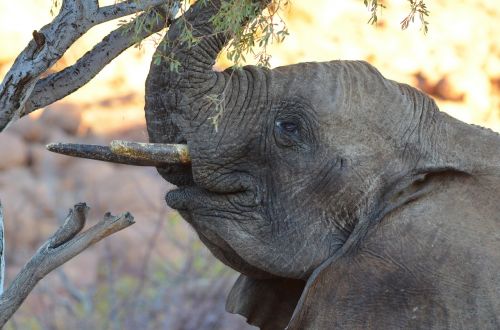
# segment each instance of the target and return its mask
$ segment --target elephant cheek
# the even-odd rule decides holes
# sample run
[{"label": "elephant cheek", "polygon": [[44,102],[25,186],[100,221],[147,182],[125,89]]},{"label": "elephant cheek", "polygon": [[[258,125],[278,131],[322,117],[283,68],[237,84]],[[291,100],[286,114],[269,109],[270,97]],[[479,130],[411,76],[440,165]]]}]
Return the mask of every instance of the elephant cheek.
[{"label": "elephant cheek", "polygon": [[198,221],[189,210],[179,210],[180,215],[190,224],[197,233],[200,239],[203,243],[217,259],[219,259],[222,263],[247,276],[258,279],[269,279],[275,277],[272,274],[249,263],[246,259],[230,246],[228,242],[215,230],[206,227],[203,221]]}]

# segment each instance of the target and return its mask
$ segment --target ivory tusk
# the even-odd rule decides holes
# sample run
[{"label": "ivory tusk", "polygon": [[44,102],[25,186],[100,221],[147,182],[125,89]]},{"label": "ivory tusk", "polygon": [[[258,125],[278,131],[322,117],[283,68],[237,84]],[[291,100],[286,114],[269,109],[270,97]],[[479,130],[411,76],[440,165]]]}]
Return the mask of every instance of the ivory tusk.
[{"label": "ivory tusk", "polygon": [[64,143],[52,143],[45,146],[49,151],[70,156],[98,160],[115,163],[142,166],[148,166],[163,167],[178,164],[186,165],[190,164],[190,159],[187,145],[177,144],[165,144],[143,143],[123,141],[112,141],[110,147],[106,146],[82,144]]},{"label": "ivory tusk", "polygon": [[188,148],[186,144],[172,144],[150,143],[145,143],[119,140],[115,140],[110,142],[110,148],[113,153],[125,157],[129,157],[132,159],[148,161],[161,162],[169,164],[180,164],[187,165],[191,163]]}]

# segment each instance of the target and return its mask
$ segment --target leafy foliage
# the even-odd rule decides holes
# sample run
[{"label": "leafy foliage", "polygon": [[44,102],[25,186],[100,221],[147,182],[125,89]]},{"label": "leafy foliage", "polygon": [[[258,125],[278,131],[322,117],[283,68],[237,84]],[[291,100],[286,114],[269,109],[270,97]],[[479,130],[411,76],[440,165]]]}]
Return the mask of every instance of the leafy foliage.
[{"label": "leafy foliage", "polygon": [[425,3],[421,0],[418,1],[414,0],[408,0],[411,6],[411,10],[407,17],[403,19],[401,23],[402,29],[406,29],[409,25],[410,22],[414,22],[415,15],[419,14],[418,15],[420,22],[421,22],[424,33],[428,33],[428,23],[424,17],[429,16],[429,11],[427,8]]},{"label": "leafy foliage", "polygon": [[[217,32],[225,32],[234,37],[228,45],[227,58],[237,64],[247,62],[244,54],[248,53],[254,55],[260,65],[269,66],[269,62],[270,56],[267,52],[267,46],[272,42],[282,42],[288,34],[287,28],[279,12],[289,5],[289,0],[273,0],[270,4],[267,9],[261,12],[260,5],[249,0],[239,0],[230,2],[224,2],[218,14],[211,19]],[[254,18],[246,25],[246,17]]]},{"label": "leafy foliage", "polygon": [[368,22],[370,24],[376,24],[378,21],[377,11],[387,7],[382,3],[382,1],[380,0],[364,0],[364,3],[371,13],[371,16]]},{"label": "leafy foliage", "polygon": [[[220,10],[212,19],[216,33],[226,33],[232,36],[225,53],[229,60],[239,66],[247,62],[246,56],[251,55],[256,59],[258,65],[269,66],[270,55],[267,51],[267,46],[273,42],[282,42],[289,33],[281,14],[292,5],[290,0],[272,0],[267,9],[261,11],[260,4],[250,0],[236,0],[230,1],[224,0]],[[145,12],[150,15],[137,15],[133,17],[134,23],[129,26],[137,33],[148,28],[147,20],[152,16],[157,20],[164,20],[164,12],[170,13],[170,20],[177,17],[182,26],[182,32],[179,39],[172,42],[193,45],[199,42],[200,38],[194,37],[191,25],[182,17],[185,12],[194,1],[190,0],[165,0],[166,11],[161,11],[156,8],[150,8]],[[415,22],[415,16],[419,19],[424,33],[428,32],[428,23],[426,19],[429,13],[424,0],[408,0],[410,7],[410,12],[401,22],[402,29],[408,28],[409,24]],[[170,70],[178,71],[180,64],[172,55],[167,53],[167,49],[173,46],[165,43],[161,43],[157,40],[157,46],[160,47],[153,60],[154,64],[166,63],[170,66]],[[377,24],[379,12],[386,7],[383,0],[363,0],[371,14],[368,24]],[[207,3],[211,0],[197,0]],[[122,25],[131,21],[123,20]],[[139,47],[141,40],[137,40]]]},{"label": "leafy foliage", "polygon": [[[215,108],[214,115],[210,117],[208,117],[217,133],[218,129],[219,120],[222,115],[224,111],[225,103],[225,92],[223,92],[223,93],[219,95],[215,94],[209,94],[205,96],[205,99]],[[226,85],[226,89],[228,85]]]},{"label": "leafy foliage", "polygon": [[[268,67],[271,56],[267,51],[267,46],[273,42],[282,42],[289,33],[286,25],[281,15],[292,3],[288,0],[272,0],[267,8],[262,11],[259,4],[251,0],[224,0],[220,10],[212,19],[216,33],[223,32],[233,36],[227,47],[226,57],[238,66],[247,61],[246,54],[253,55],[257,60],[257,64]],[[165,0],[165,4],[162,8],[154,7],[146,9],[144,13],[134,15],[131,19],[119,20],[122,25],[128,24],[128,29],[133,30],[136,36],[150,28],[149,22],[153,19],[157,21],[166,21],[166,27],[175,16],[183,24],[181,36],[176,42],[193,45],[199,42],[200,38],[194,37],[192,28],[182,15],[196,0]],[[428,22],[425,18],[429,16],[429,11],[424,0],[408,0],[410,7],[410,12],[401,22],[401,29],[407,29],[410,24],[415,22],[415,17],[419,19],[424,33],[428,33]],[[162,34],[158,34],[158,38],[154,39],[156,46],[160,48],[153,59],[154,64],[167,63],[172,71],[177,71],[181,64],[166,51],[171,46],[160,42]],[[379,11],[386,8],[383,0],[362,0],[371,14],[368,24],[377,24]],[[60,0],[52,0],[51,14],[55,15],[61,5]],[[141,39],[137,38],[137,47],[141,47]],[[197,0],[205,3],[211,0]],[[169,17],[165,20],[165,12]],[[142,0],[132,0],[138,2]]]},{"label": "leafy foliage", "polygon": [[[401,22],[401,28],[404,30],[408,28],[409,24],[414,22],[416,14],[418,16],[424,33],[428,33],[428,23],[425,18],[430,15],[426,5],[423,0],[407,0],[410,5],[410,12]],[[383,0],[364,0],[364,3],[371,13],[371,16],[368,22],[370,24],[377,24],[378,20],[377,12],[387,7],[383,4]]]}]

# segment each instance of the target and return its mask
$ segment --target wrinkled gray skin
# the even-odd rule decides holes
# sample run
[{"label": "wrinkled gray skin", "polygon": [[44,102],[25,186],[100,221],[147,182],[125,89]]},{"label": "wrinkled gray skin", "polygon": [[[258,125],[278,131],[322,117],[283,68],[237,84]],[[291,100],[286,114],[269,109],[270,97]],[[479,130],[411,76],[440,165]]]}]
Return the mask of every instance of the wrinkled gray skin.
[{"label": "wrinkled gray skin", "polygon": [[[500,329],[500,138],[496,133],[460,122],[439,111],[432,99],[412,87],[385,79],[375,68],[364,62],[336,61],[324,63],[303,63],[269,70],[252,66],[236,71],[213,72],[212,67],[215,57],[227,40],[224,35],[216,35],[189,49],[179,45],[172,50],[184,65],[179,73],[168,72],[168,66],[153,66],[147,82],[146,115],[150,140],[155,142],[188,144],[192,159],[192,167],[158,168],[161,175],[179,188],[166,195],[167,204],[178,210],[216,257],[242,274],[228,297],[227,310],[246,316],[248,322],[264,329],[393,329]],[[200,36],[212,31],[207,19],[217,10],[218,1],[206,8],[195,8],[187,14]],[[207,95],[224,95],[222,113],[216,130],[210,118],[217,114],[217,108]],[[180,31],[174,26],[167,37],[174,40]]]}]

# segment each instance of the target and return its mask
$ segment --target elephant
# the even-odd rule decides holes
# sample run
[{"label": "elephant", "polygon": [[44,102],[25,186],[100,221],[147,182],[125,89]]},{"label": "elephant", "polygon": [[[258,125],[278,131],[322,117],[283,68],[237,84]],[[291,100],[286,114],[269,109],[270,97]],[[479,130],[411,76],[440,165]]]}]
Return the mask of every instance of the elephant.
[{"label": "elephant", "polygon": [[[461,122],[440,111],[432,98],[413,87],[384,78],[378,70],[366,62],[341,60],[322,63],[303,63],[271,69],[255,66],[215,71],[212,66],[230,36],[215,32],[210,20],[221,3],[213,0],[208,6],[195,6],[186,14],[198,35],[205,36],[198,45],[164,49],[176,54],[183,67],[177,72],[170,71],[167,65],[152,66],[146,83],[146,118],[150,142],[188,144],[192,164],[158,167],[159,174],[179,188],[167,193],[166,202],[191,224],[201,240],[218,259],[241,274],[227,298],[227,311],[245,316],[248,322],[263,329],[473,329],[500,329],[500,142],[500,137],[495,132]],[[172,26],[166,38],[174,41],[181,31]],[[215,103],[210,95],[218,96],[221,101]]]},{"label": "elephant", "polygon": [[219,71],[212,69],[216,58],[231,36],[214,30],[211,19],[221,6],[221,0],[195,3],[185,15],[201,42],[191,45],[173,42],[182,32],[182,24],[172,24],[157,55],[173,54],[182,66],[173,72],[165,59],[160,65],[152,64],[146,83],[146,121],[150,141],[159,144],[186,144],[189,150],[190,163],[156,166],[160,175],[178,188],[165,194],[167,204],[178,211],[197,233],[200,239],[218,259],[241,274],[228,295],[226,310],[245,316],[248,323],[267,329],[500,329],[500,137],[495,132],[461,122],[440,111],[431,97],[413,87],[387,79],[367,62],[339,60],[321,63],[302,63],[270,69],[253,65]]}]

